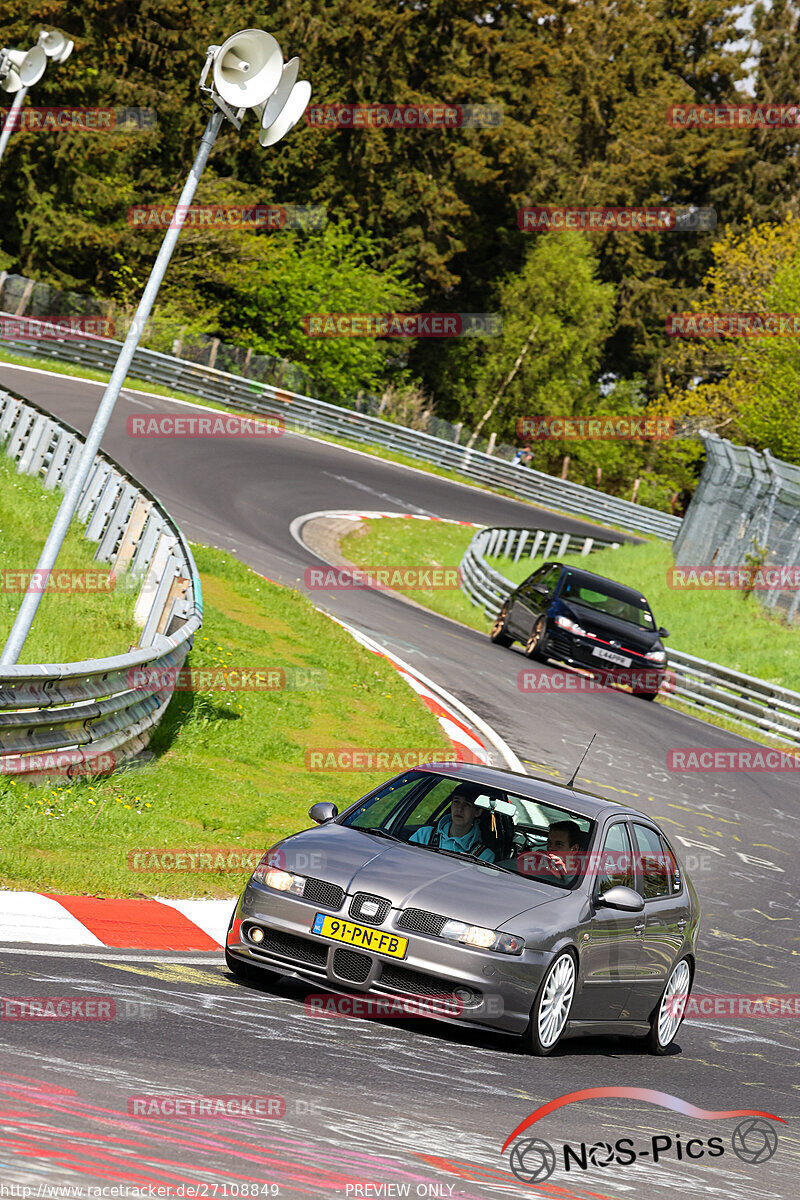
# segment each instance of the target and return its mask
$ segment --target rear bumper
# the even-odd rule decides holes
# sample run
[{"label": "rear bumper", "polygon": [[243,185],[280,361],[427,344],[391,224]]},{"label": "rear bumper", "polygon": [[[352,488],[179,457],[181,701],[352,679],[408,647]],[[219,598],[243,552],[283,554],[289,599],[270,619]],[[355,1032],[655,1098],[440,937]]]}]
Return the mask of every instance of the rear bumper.
[{"label": "rear bumper", "polygon": [[[457,1020],[484,1028],[519,1034],[526,1028],[536,992],[552,953],[528,949],[517,957],[466,948],[437,938],[394,928],[397,912],[393,909],[378,928],[408,939],[407,955],[402,959],[355,949],[311,932],[311,924],[320,907],[250,883],[241,897],[227,940],[227,951],[239,960],[311,982],[327,990],[385,997],[412,997],[430,1016],[452,1019],[453,1003],[458,1013]],[[247,930],[253,923],[265,930],[264,942],[257,948],[247,937]],[[450,998],[446,1012],[435,1012],[435,998]],[[468,990],[470,998],[455,997],[455,988]]]}]

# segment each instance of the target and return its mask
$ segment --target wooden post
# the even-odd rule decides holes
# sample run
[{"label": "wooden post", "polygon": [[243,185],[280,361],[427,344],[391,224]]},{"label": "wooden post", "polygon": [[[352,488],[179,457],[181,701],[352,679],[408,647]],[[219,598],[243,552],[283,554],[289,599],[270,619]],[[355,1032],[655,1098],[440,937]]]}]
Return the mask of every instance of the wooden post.
[{"label": "wooden post", "polygon": [[596,469],[596,489],[600,487],[602,476],[602,468],[598,466]]},{"label": "wooden post", "polygon": [[637,495],[641,481],[640,478],[636,478],[633,485],[632,497],[631,498],[634,503],[636,502]]},{"label": "wooden post", "polygon": [[568,472],[570,461],[570,456],[565,454],[562,464],[561,479],[566,480],[568,476]]},{"label": "wooden post", "polygon": [[492,432],[489,438],[488,445],[486,453],[489,455],[493,454],[496,442],[496,433]]},{"label": "wooden post", "polygon": [[212,368],[214,367],[220,343],[220,338],[213,338],[211,345],[211,351],[209,357],[208,367]]}]

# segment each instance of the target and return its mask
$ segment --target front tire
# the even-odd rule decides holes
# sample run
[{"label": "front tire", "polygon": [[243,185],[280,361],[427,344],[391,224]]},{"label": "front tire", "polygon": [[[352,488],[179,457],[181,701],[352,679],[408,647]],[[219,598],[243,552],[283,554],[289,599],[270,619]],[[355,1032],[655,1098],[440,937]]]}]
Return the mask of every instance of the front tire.
[{"label": "front tire", "polygon": [[526,1035],[529,1051],[536,1056],[543,1057],[551,1054],[560,1040],[566,1027],[574,998],[577,981],[577,964],[574,956],[569,950],[558,954],[545,973],[533,1004],[530,1021]]},{"label": "front tire", "polygon": [[508,617],[508,605],[505,604],[495,619],[490,632],[490,638],[492,642],[502,647],[510,647],[515,639],[506,631],[506,625]]},{"label": "front tire", "polygon": [[651,1017],[650,1030],[644,1039],[645,1046],[653,1055],[664,1055],[674,1039],[683,1020],[685,1009],[691,990],[692,972],[689,960],[683,956],[673,968],[661,997]]},{"label": "front tire", "polygon": [[528,657],[536,661],[542,662],[546,661],[547,656],[544,652],[543,646],[544,640],[544,617],[540,617],[536,622],[525,646],[525,652]]}]

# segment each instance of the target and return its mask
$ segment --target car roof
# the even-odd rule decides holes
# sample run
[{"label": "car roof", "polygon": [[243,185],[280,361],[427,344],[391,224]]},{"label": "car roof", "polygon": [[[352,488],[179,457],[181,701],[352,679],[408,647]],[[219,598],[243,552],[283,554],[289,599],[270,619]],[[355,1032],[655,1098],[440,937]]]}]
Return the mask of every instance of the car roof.
[{"label": "car roof", "polygon": [[625,593],[638,598],[645,598],[643,592],[612,579],[589,571],[583,568],[576,567],[559,561],[543,564],[547,566],[557,566],[569,571],[580,579],[590,583],[594,582],[609,585],[620,593]]},{"label": "car roof", "polygon": [[432,762],[418,766],[417,770],[475,783],[486,787],[510,791],[522,797],[569,809],[578,815],[596,820],[615,814],[648,818],[636,810],[596,794],[538,777],[500,768],[477,764]]}]

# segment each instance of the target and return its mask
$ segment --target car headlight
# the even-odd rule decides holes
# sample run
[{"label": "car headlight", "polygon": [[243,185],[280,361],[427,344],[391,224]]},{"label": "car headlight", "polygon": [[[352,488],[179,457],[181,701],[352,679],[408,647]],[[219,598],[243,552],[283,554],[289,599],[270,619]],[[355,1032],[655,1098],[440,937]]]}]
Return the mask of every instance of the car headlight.
[{"label": "car headlight", "polygon": [[253,878],[269,887],[279,891],[291,893],[302,896],[305,890],[306,878],[277,868],[270,867],[265,863],[259,865],[254,872]]},{"label": "car headlight", "polygon": [[666,660],[666,652],[663,650],[656,650],[648,653],[644,656],[646,660],[658,663],[664,663]]},{"label": "car headlight", "polygon": [[455,941],[478,948],[492,950],[512,954],[520,954],[524,947],[524,939],[515,935],[505,933],[487,928],[471,925],[455,920],[447,920],[439,936],[449,940]]},{"label": "car headlight", "polygon": [[573,633],[585,636],[588,636],[585,630],[576,622],[569,618],[562,615],[555,618],[555,623],[560,627],[568,630]]}]

